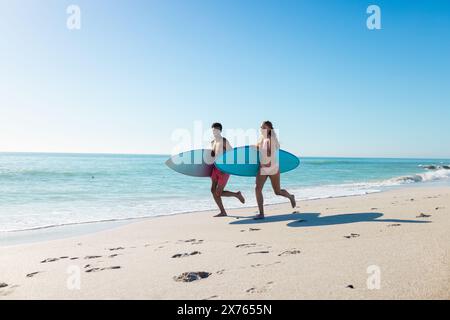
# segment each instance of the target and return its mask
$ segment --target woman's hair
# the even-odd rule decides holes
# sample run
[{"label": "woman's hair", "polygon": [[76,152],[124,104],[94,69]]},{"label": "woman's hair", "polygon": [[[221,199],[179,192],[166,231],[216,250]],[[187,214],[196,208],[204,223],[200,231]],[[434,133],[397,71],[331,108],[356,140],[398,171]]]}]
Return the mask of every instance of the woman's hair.
[{"label": "woman's hair", "polygon": [[266,120],[266,121],[263,122],[263,125],[267,126],[270,130],[268,130],[267,135],[268,138],[270,138],[272,134],[272,130],[274,130],[273,125],[271,121]]},{"label": "woman's hair", "polygon": [[272,130],[274,129],[273,126],[272,122],[267,120],[263,122],[264,123],[262,124],[267,126]]},{"label": "woman's hair", "polygon": [[[273,125],[271,121],[265,120],[267,121],[263,121],[262,125],[268,126],[269,130],[267,130],[267,138],[271,139],[271,140],[273,139],[277,148],[279,148],[280,144],[279,143],[278,138],[274,129]],[[261,138],[263,137],[262,135]]]}]

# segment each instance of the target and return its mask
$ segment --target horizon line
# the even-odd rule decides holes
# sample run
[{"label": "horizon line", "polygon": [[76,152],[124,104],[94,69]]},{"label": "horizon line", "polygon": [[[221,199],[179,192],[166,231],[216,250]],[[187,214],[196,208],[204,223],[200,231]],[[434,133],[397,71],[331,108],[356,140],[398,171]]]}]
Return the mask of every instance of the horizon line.
[{"label": "horizon line", "polygon": [[[67,155],[111,155],[136,156],[167,156],[171,157],[174,154],[166,153],[131,153],[109,152],[65,152],[43,151],[0,151],[0,155],[3,154],[30,154]],[[422,160],[446,160],[450,161],[450,157],[416,157],[394,156],[334,156],[330,155],[324,156],[317,156],[308,155],[304,156],[296,156],[299,158],[342,158],[365,159],[399,159]],[[188,150],[183,152],[188,152]]]}]

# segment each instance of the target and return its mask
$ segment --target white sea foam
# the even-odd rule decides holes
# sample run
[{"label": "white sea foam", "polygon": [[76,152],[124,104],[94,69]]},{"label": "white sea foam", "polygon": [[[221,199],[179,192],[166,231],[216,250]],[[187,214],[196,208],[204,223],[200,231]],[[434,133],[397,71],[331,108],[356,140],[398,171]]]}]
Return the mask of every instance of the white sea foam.
[{"label": "white sea foam", "polygon": [[450,178],[450,170],[446,169],[439,169],[435,171],[430,171],[423,173],[416,174],[408,176],[403,176],[387,180],[386,182],[395,185],[410,183],[426,182],[437,181],[441,180],[448,179]]},{"label": "white sea foam", "polygon": [[351,196],[362,195],[384,191],[389,188],[417,183],[432,182],[437,181],[450,180],[450,170],[444,169],[439,169],[439,170],[405,176],[402,176],[384,180],[378,181],[363,182],[332,185],[327,185],[303,188],[293,190],[299,200],[306,199],[318,199]]}]

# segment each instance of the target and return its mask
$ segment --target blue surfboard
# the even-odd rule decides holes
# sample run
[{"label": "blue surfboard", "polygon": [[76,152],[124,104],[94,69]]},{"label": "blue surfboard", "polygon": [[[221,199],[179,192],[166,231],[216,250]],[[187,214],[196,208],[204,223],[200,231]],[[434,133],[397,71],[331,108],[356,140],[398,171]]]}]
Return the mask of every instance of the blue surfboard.
[{"label": "blue surfboard", "polygon": [[[219,170],[226,173],[239,176],[256,176],[260,167],[259,154],[257,148],[253,146],[245,146],[241,147],[235,148],[226,152],[216,159],[215,164]],[[283,150],[279,150],[278,159],[279,159],[280,173],[288,172],[296,168],[300,163],[299,158],[291,153]]]},{"label": "blue surfboard", "polygon": [[210,177],[214,164],[214,160],[211,156],[211,149],[198,149],[185,152],[175,155],[168,159],[165,163],[167,166],[175,171],[189,176],[200,177]]}]

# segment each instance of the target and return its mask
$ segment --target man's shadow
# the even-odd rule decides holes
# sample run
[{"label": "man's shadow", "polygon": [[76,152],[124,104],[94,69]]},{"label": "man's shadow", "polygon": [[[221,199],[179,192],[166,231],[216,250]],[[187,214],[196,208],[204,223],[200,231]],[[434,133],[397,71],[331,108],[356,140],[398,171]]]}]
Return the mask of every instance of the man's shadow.
[{"label": "man's shadow", "polygon": [[252,217],[236,216],[230,216],[240,220],[230,222],[230,224],[237,225],[256,224],[260,224],[277,222],[290,221],[286,226],[293,227],[308,227],[321,226],[345,224],[361,222],[410,223],[428,223],[431,221],[404,220],[400,219],[379,219],[384,214],[376,212],[370,212],[366,213],[348,213],[325,216],[320,216],[320,213],[298,213],[269,216],[266,216],[264,219],[256,220]]}]

